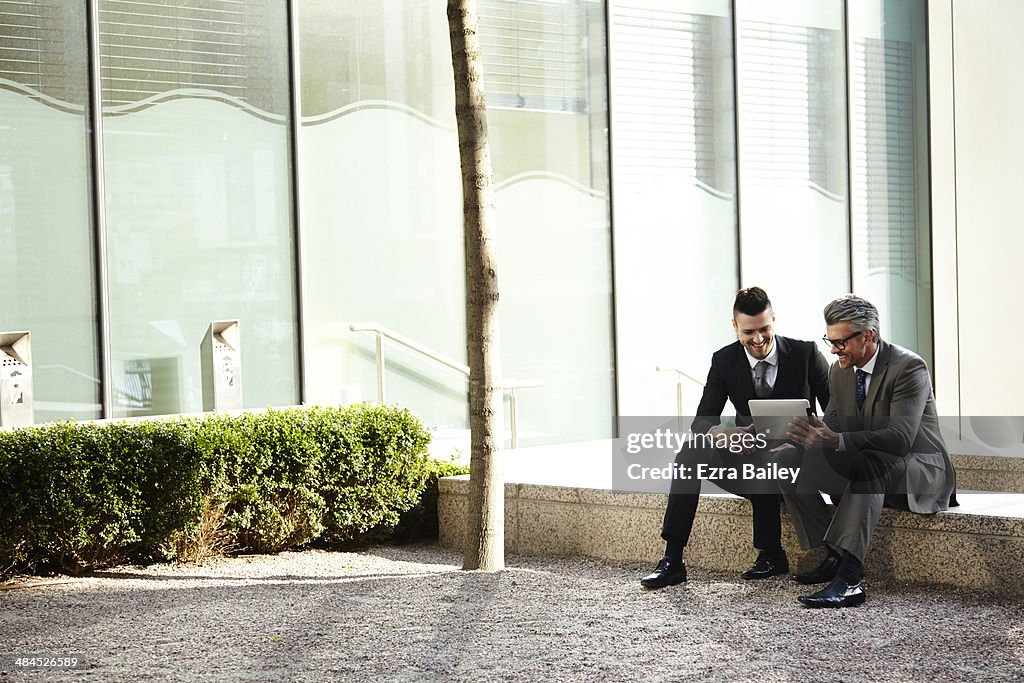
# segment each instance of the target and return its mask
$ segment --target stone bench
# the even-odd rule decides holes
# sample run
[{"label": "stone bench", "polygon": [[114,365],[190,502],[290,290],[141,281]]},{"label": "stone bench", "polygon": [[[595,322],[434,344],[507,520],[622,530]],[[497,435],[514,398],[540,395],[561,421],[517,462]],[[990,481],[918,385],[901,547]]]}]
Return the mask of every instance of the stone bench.
[{"label": "stone bench", "polygon": [[[960,489],[960,507],[928,517],[886,508],[875,534],[866,568],[867,576],[923,583],[956,585],[965,588],[1006,592],[1024,598],[1024,494],[974,493]],[[505,529],[506,553],[529,555],[586,556],[618,561],[637,561],[649,570],[664,551],[664,544],[659,535],[666,499],[664,494],[619,493],[604,489],[532,483],[507,483],[505,489],[506,510]],[[739,572],[749,566],[756,555],[751,546],[750,503],[742,498],[726,494],[702,495],[691,541],[686,551],[688,565],[707,569]],[[462,548],[467,504],[468,476],[441,479],[439,502],[440,541],[445,547]],[[820,553],[805,553],[799,549],[792,526],[783,507],[783,542],[796,569],[811,569],[821,557]],[[977,476],[1000,476],[998,470],[981,466],[998,464],[978,460]]]}]

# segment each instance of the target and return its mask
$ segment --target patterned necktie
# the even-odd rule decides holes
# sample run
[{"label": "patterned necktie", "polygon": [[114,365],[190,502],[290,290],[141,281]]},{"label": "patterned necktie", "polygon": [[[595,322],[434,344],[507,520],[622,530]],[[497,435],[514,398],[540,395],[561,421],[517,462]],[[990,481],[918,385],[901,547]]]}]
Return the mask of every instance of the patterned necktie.
[{"label": "patterned necktie", "polygon": [[754,392],[757,398],[766,398],[770,396],[771,392],[771,388],[766,379],[766,374],[769,366],[768,362],[761,360],[754,367]]},{"label": "patterned necktie", "polygon": [[866,398],[866,378],[868,374],[864,370],[856,369],[856,403],[858,411],[862,408]]}]

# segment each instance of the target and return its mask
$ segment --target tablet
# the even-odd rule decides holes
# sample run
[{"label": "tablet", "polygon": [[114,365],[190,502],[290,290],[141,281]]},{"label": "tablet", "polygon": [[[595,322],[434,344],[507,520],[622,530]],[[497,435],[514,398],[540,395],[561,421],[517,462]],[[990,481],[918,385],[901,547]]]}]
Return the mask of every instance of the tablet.
[{"label": "tablet", "polygon": [[808,399],[752,399],[747,402],[757,434],[763,434],[768,441],[782,441],[786,439],[786,428],[788,423],[797,416],[802,417],[806,416],[809,405]]}]

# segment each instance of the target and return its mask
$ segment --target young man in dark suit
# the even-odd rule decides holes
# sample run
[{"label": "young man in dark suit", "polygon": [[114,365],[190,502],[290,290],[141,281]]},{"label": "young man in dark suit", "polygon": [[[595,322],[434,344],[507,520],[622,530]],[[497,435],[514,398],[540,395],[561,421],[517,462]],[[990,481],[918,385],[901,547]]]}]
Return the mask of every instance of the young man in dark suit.
[{"label": "young man in dark suit", "polygon": [[[926,515],[955,506],[955,473],[939,428],[930,375],[924,360],[918,354],[880,339],[878,311],[870,302],[851,294],[831,302],[824,310],[826,330],[824,341],[838,358],[830,376],[830,401],[822,419],[812,418],[790,422],[788,437],[803,449],[789,448],[777,454],[779,464],[802,468],[795,484],[781,487],[802,548],[828,547],[828,555],[815,571],[793,577],[802,584],[829,583],[824,589],[798,599],[806,607],[821,608],[856,606],[865,601],[862,565],[884,505]],[[840,496],[833,515],[818,491]]]},{"label": "young man in dark suit", "polygon": [[[714,353],[705,388],[690,430],[694,434],[709,435],[717,445],[722,439],[735,443],[746,434],[748,444],[753,441],[753,430],[748,401],[753,398],[806,398],[813,407],[816,400],[823,408],[828,402],[828,365],[814,343],[774,335],[775,316],[768,295],[759,286],[739,290],[734,301],[732,323],[738,339]],[[789,564],[781,546],[780,497],[777,481],[714,480],[714,484],[751,500],[753,515],[753,545],[759,552],[754,564],[741,575],[746,579],[762,579],[788,572]],[[683,550],[689,539],[699,499],[701,478],[673,478],[661,535],[666,542],[665,555],[651,574],[642,578],[641,583],[645,588],[654,589],[687,581]],[[694,473],[699,463],[716,467],[740,468],[748,462],[762,468],[772,461],[768,450],[747,446],[740,448],[707,448],[692,442],[681,449],[676,457],[676,464]],[[721,416],[727,400],[732,402],[736,415],[736,427],[721,426]]]}]

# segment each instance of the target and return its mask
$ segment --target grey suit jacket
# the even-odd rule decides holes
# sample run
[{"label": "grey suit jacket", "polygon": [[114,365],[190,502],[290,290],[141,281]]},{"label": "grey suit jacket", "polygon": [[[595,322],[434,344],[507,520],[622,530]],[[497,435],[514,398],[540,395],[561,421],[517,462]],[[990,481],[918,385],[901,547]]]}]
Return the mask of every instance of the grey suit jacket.
[{"label": "grey suit jacket", "polygon": [[832,431],[842,432],[845,449],[852,454],[862,451],[878,451],[904,457],[907,471],[906,479],[908,503],[911,511],[926,514],[948,509],[950,498],[955,489],[955,473],[940,433],[930,377],[925,362],[915,353],[884,341],[879,341],[875,366],[864,405],[859,411],[856,406],[856,379],[854,367],[840,368],[838,364],[833,365],[829,376],[830,400],[823,419]]}]

